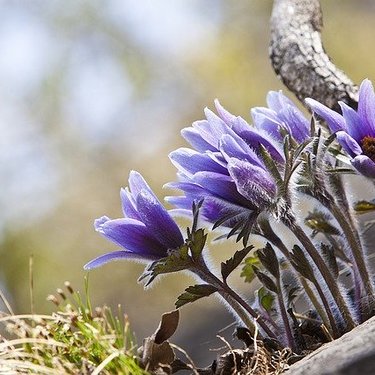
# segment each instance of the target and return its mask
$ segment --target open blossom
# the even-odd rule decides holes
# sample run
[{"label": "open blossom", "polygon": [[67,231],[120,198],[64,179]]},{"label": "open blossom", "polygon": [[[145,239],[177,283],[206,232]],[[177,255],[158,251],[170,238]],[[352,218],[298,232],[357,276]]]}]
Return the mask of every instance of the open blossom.
[{"label": "open blossom", "polygon": [[184,242],[183,237],[177,225],[170,216],[166,209],[162,205],[144,179],[138,172],[132,171],[129,176],[129,188],[121,189],[121,198],[124,218],[116,219],[111,219],[105,216],[96,220],[94,225],[96,230],[108,239],[120,246],[121,250],[111,252],[98,257],[85,265],[85,269],[90,269],[98,267],[113,260],[124,259],[136,259],[150,261],[154,261],[168,256],[170,250],[179,248]]},{"label": "open blossom", "polygon": [[224,218],[228,218],[222,225],[232,228],[250,218],[254,218],[272,202],[276,193],[276,186],[274,181],[257,152],[262,144],[276,161],[283,162],[283,155],[279,142],[271,136],[264,130],[252,127],[244,120],[229,113],[216,101],[216,106],[219,116],[207,109],[205,110],[206,120],[198,121],[191,126],[182,130],[182,134],[195,150],[187,148],[181,148],[171,153],[169,158],[179,171],[180,181],[168,184],[168,186],[183,191],[185,195],[181,197],[167,197],[167,200],[181,211],[189,212],[193,201],[199,201],[203,199],[201,214],[208,221],[214,223]]},{"label": "open blossom", "polygon": [[373,87],[369,80],[365,79],[362,83],[359,90],[359,95],[358,110],[356,111],[343,102],[339,102],[342,111],[341,115],[318,102],[312,99],[306,99],[307,104],[311,107],[312,110],[326,121],[331,131],[336,134],[338,142],[351,158],[351,163],[359,172],[365,176],[375,178],[375,95]]}]

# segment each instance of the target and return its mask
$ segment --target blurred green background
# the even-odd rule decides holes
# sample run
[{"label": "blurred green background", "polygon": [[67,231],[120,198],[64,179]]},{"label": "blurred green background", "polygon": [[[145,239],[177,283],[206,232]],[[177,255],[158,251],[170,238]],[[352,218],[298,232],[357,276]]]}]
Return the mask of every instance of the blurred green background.
[{"label": "blurred green background", "polygon": [[[179,134],[181,129],[202,118],[205,105],[212,108],[215,97],[233,113],[249,118],[249,108],[265,104],[266,91],[283,88],[271,69],[268,59],[269,20],[272,4],[271,0],[159,0],[59,1],[0,1],[0,242],[1,260],[0,285],[16,312],[30,312],[29,257],[33,253],[35,311],[42,313],[54,309],[45,297],[68,280],[78,289],[83,289],[83,265],[92,258],[115,248],[95,232],[92,225],[95,218],[105,215],[115,218],[121,216],[119,192],[121,186],[126,186],[129,171],[134,168],[143,174],[161,198],[166,194],[161,185],[175,179],[175,171],[167,156],[169,152],[185,144]],[[162,313],[173,309],[175,297],[194,281],[188,276],[166,276],[147,292],[135,281],[144,267],[136,263],[116,262],[90,273],[91,298],[94,304],[122,305],[140,341],[154,330]],[[370,0],[323,0],[325,46],[333,60],[358,84],[365,77],[375,79],[373,43],[375,36],[375,3]],[[222,346],[215,338],[216,332],[232,321],[229,313],[212,297],[183,308],[180,328],[173,341],[180,344],[200,362],[210,348]],[[237,247],[231,243],[212,246],[212,258],[223,259]]]}]

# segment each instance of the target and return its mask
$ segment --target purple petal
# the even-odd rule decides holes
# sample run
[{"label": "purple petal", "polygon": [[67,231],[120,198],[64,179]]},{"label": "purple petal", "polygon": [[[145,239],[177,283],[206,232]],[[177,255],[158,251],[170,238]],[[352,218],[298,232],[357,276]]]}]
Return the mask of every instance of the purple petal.
[{"label": "purple petal", "polygon": [[168,211],[172,217],[185,218],[191,219],[192,217],[192,211],[190,207],[190,209],[176,208],[177,209],[172,209]]},{"label": "purple petal", "polygon": [[228,126],[222,119],[209,109],[206,107],[204,110],[205,115],[207,120],[210,124],[212,127],[220,129],[221,128],[222,128],[226,129]]},{"label": "purple petal", "polygon": [[242,117],[238,116],[235,120],[233,124],[232,128],[235,133],[241,137],[242,134],[251,128],[251,127]]},{"label": "purple petal", "polygon": [[190,214],[191,214],[193,200],[189,198],[186,196],[167,196],[166,198],[165,196],[165,201],[172,205],[172,206],[185,210],[189,210]]},{"label": "purple petal", "polygon": [[[180,190],[184,192],[185,196],[169,196],[165,198],[166,201],[176,207],[183,209],[189,209],[191,214],[192,204],[194,201],[197,202],[203,200],[205,201],[214,197],[214,193],[210,191],[195,183],[187,182],[178,182],[176,183],[172,183],[168,184],[168,188],[169,187]],[[223,200],[223,198],[219,197],[217,198]]]},{"label": "purple petal", "polygon": [[281,121],[286,124],[290,133],[297,142],[301,143],[305,141],[309,138],[310,134],[310,123],[301,112],[295,106],[288,105],[282,109],[278,114]]},{"label": "purple petal", "polygon": [[326,121],[332,133],[339,131],[347,131],[346,126],[344,118],[336,112],[332,110],[315,100],[310,98],[304,99],[307,104],[315,113]]},{"label": "purple petal", "polygon": [[267,95],[267,103],[268,107],[276,112],[280,111],[287,106],[291,106],[294,107],[294,103],[280,91],[276,92],[277,91],[270,91]]},{"label": "purple petal", "polygon": [[[238,220],[246,218],[252,211],[244,207],[233,204],[218,197],[206,194],[204,197],[203,204],[200,210],[200,215],[205,222],[214,223],[223,217],[228,215],[232,216],[225,222],[224,226],[230,227],[234,225]],[[187,217],[191,217],[192,213],[191,209],[193,200],[185,197],[165,197],[170,203],[179,208],[172,210],[174,216],[177,215]]]},{"label": "purple petal", "polygon": [[111,220],[110,218],[106,216],[102,216],[94,221],[94,227],[96,231],[101,232],[101,229],[102,227],[106,222]]},{"label": "purple petal", "polygon": [[[217,148],[214,147],[203,139],[201,134],[200,133],[199,129],[193,128],[194,127],[190,127],[182,129],[181,134],[184,139],[195,149],[200,152],[211,151],[217,151]],[[197,123],[208,123],[207,119],[206,120],[198,121],[193,124],[193,125]]]},{"label": "purple petal", "polygon": [[107,238],[118,245],[142,257],[152,260],[167,256],[166,255],[166,250],[152,235],[146,226],[142,223],[133,219],[126,218],[124,219],[119,219],[109,220],[97,227],[97,231],[104,235]]},{"label": "purple petal", "polygon": [[[224,171],[223,174],[228,174],[226,166],[227,166],[227,162],[226,162],[225,158],[220,151],[216,152],[207,151],[207,155],[217,164],[221,166],[225,169],[225,173]],[[219,145],[220,147],[220,143],[219,141]]]},{"label": "purple petal", "polygon": [[138,211],[143,223],[145,224],[149,232],[163,245],[165,249],[175,249],[181,246],[184,241],[180,230],[177,225],[170,216],[166,210],[156,198],[144,189],[137,197],[137,205]]},{"label": "purple petal", "polygon": [[152,195],[156,198],[156,197],[147,183],[140,173],[136,171],[131,171],[129,175],[129,180],[128,180],[131,193],[134,198],[143,190],[147,190]]},{"label": "purple petal", "polygon": [[343,131],[340,131],[336,133],[337,139],[340,144],[348,154],[352,157],[359,155],[363,153],[362,149],[355,139],[350,136],[350,135]]},{"label": "purple petal", "polygon": [[174,151],[168,156],[177,169],[183,172],[186,176],[191,176],[197,172],[202,171],[210,171],[225,174],[227,174],[227,170],[221,165],[217,163],[207,154],[203,154],[187,148],[181,148]]},{"label": "purple petal", "polygon": [[257,122],[263,120],[263,118],[267,118],[274,121],[278,123],[279,121],[278,120],[277,113],[273,110],[269,108],[265,107],[255,107],[250,110],[250,113],[253,119],[254,125],[257,125]]},{"label": "purple petal", "polygon": [[[258,166],[263,167],[263,163],[262,162],[254,151],[243,141],[240,138],[236,140],[232,137],[228,135],[224,135],[220,141],[220,150],[224,156],[226,160],[228,160],[233,157],[240,159],[246,160]],[[236,142],[239,140],[241,142]]]},{"label": "purple petal", "polygon": [[190,181],[179,181],[177,182],[171,182],[164,185],[165,188],[176,189],[193,194],[197,194],[195,195],[201,194],[204,190],[201,186],[197,184]]},{"label": "purple petal", "polygon": [[352,165],[363,175],[367,177],[374,178],[375,178],[375,164],[370,158],[365,155],[359,155],[352,159],[351,161]]},{"label": "purple petal", "polygon": [[215,107],[218,113],[221,118],[227,125],[232,126],[236,119],[236,116],[235,116],[222,107],[218,99],[215,99],[214,103],[215,105]]},{"label": "purple petal", "polygon": [[120,191],[120,196],[122,204],[122,208],[124,216],[130,218],[134,219],[139,220],[139,215],[136,208],[136,204],[133,197],[128,188],[123,189],[123,187]]},{"label": "purple petal", "polygon": [[254,124],[257,128],[265,131],[275,138],[276,140],[281,141],[282,137],[280,131],[281,125],[279,120],[277,117],[275,112],[267,108],[257,107],[251,109],[251,115],[253,119]]},{"label": "purple petal", "polygon": [[213,224],[224,217],[230,215],[230,216],[226,222],[222,225],[228,227],[233,227],[239,220],[244,220],[251,214],[252,210],[242,207],[212,196],[204,200],[201,210],[201,214],[205,221]]},{"label": "purple petal", "polygon": [[363,129],[367,136],[375,136],[375,95],[373,87],[371,82],[366,78],[362,83],[359,90],[358,113],[362,123]]},{"label": "purple petal", "polygon": [[214,195],[228,201],[238,205],[247,207],[252,208],[249,201],[248,203],[245,198],[238,193],[236,186],[231,177],[218,174],[211,172],[200,172],[196,174],[195,173],[193,181],[200,185],[205,189]]},{"label": "purple petal", "polygon": [[199,122],[195,122],[193,125],[194,129],[198,130],[203,139],[213,147],[217,150],[219,146],[219,141],[223,135],[228,134],[234,136],[236,136],[232,129],[221,120],[220,122],[216,121]]},{"label": "purple petal", "polygon": [[240,135],[250,147],[259,152],[260,145],[266,148],[266,149],[276,161],[280,162],[284,162],[284,158],[283,153],[278,142],[274,139],[268,134],[260,129],[257,129],[249,127],[246,131],[242,132]]},{"label": "purple petal", "polygon": [[228,164],[229,171],[234,180],[238,190],[241,194],[255,205],[262,207],[271,202],[276,192],[276,186],[270,175],[263,169],[244,161],[233,158]]},{"label": "purple petal", "polygon": [[166,201],[179,208],[188,209],[192,210],[192,204],[194,201],[197,202],[202,200],[206,200],[211,197],[215,195],[215,193],[211,191],[204,188],[196,183],[190,182],[178,182],[167,184],[169,187],[180,190],[186,195],[182,197],[170,196],[165,198]]},{"label": "purple petal", "polygon": [[343,102],[339,102],[345,121],[346,121],[347,133],[351,136],[358,142],[360,142],[364,136],[366,136],[368,133],[364,127],[363,128],[361,120],[357,112],[350,107],[345,103]]},{"label": "purple petal", "polygon": [[120,251],[116,251],[105,254],[98,257],[92,260],[86,264],[84,266],[84,270],[90,270],[101,266],[112,261],[114,261],[124,259],[136,259],[138,260],[143,258],[139,255],[131,252],[122,250]]}]

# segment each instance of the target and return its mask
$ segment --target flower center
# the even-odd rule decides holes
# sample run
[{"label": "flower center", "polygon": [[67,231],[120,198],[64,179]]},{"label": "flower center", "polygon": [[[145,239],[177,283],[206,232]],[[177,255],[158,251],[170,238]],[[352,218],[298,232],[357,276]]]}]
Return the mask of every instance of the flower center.
[{"label": "flower center", "polygon": [[367,156],[373,161],[375,162],[375,138],[371,136],[365,136],[362,140],[362,146],[363,154]]}]

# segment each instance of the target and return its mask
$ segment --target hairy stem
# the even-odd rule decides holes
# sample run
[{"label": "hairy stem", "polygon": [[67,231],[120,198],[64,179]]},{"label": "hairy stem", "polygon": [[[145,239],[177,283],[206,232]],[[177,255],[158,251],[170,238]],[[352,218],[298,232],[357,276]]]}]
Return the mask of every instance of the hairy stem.
[{"label": "hairy stem", "polygon": [[313,283],[317,291],[324,306],[325,310],[327,313],[330,324],[332,330],[331,335],[332,333],[333,338],[337,338],[340,336],[336,321],[332,313],[331,308],[325,295],[320,285],[314,277]]},{"label": "hairy stem", "polygon": [[347,219],[341,211],[338,206],[331,202],[330,208],[333,215],[336,219],[341,227],[346,238],[352,251],[353,259],[358,267],[358,271],[363,281],[363,284],[366,294],[373,302],[375,298],[374,287],[373,283],[371,280],[364,257],[364,253],[359,243],[359,233],[355,234],[354,229],[350,224]]},{"label": "hairy stem", "polygon": [[349,309],[346,302],[343,297],[339,288],[337,282],[333,277],[328,267],[310,239],[306,234],[303,229],[299,226],[294,217],[290,215],[283,216],[283,220],[285,224],[294,234],[304,247],[307,252],[314,262],[326,283],[330,291],[332,296],[336,303],[347,325],[348,330],[353,329],[356,325]]},{"label": "hairy stem", "polygon": [[[248,317],[244,317],[242,313],[244,311],[249,314],[264,331],[268,336],[272,338],[277,339],[275,334],[268,326],[266,322],[261,315],[260,315],[247,303],[232,289],[228,285],[222,281],[209,270],[207,266],[201,258],[201,262],[195,265],[197,266],[191,270],[200,277],[204,281],[216,287],[219,293],[228,303],[235,311],[239,316],[240,319],[247,325],[249,321]],[[254,328],[254,324],[252,321],[252,325]],[[253,328],[249,327],[250,331]]]},{"label": "hairy stem", "polygon": [[[314,291],[310,287],[306,279],[295,270],[297,276],[300,282],[312,304],[321,318],[324,324],[327,328],[331,326],[332,330],[332,334],[334,334],[335,328],[335,323],[333,326],[334,319],[331,307],[322,300],[325,310],[319,302],[316,297]],[[291,255],[283,242],[280,238],[274,231],[271,226],[268,220],[264,219],[259,222],[260,229],[261,229],[265,238],[278,248],[289,261]],[[318,284],[316,278],[314,278],[314,285]],[[294,268],[292,263],[288,263],[293,267]],[[319,294],[321,298],[321,300],[323,295]],[[324,293],[323,296],[325,298]]]},{"label": "hairy stem", "polygon": [[[254,335],[256,331],[255,325],[253,320],[252,319],[243,307],[241,307],[235,299],[229,294],[221,289],[219,289],[218,292],[220,295],[228,305],[234,311],[236,315],[249,330],[252,335]],[[205,281],[208,282],[208,280]]]},{"label": "hairy stem", "polygon": [[327,330],[330,325],[329,322],[332,318],[328,318],[328,314],[333,316],[331,309],[327,310],[324,310],[324,309],[319,302],[316,297],[314,292],[310,287],[307,280],[302,276],[300,276],[299,279],[309,298],[312,304],[321,318],[323,322],[323,323],[327,328]]},{"label": "hairy stem", "polygon": [[296,351],[296,347],[293,336],[289,321],[288,315],[285,308],[285,304],[282,287],[281,282],[281,278],[277,278],[276,283],[278,291],[277,295],[279,307],[284,325],[286,336],[288,346],[294,351]]}]

